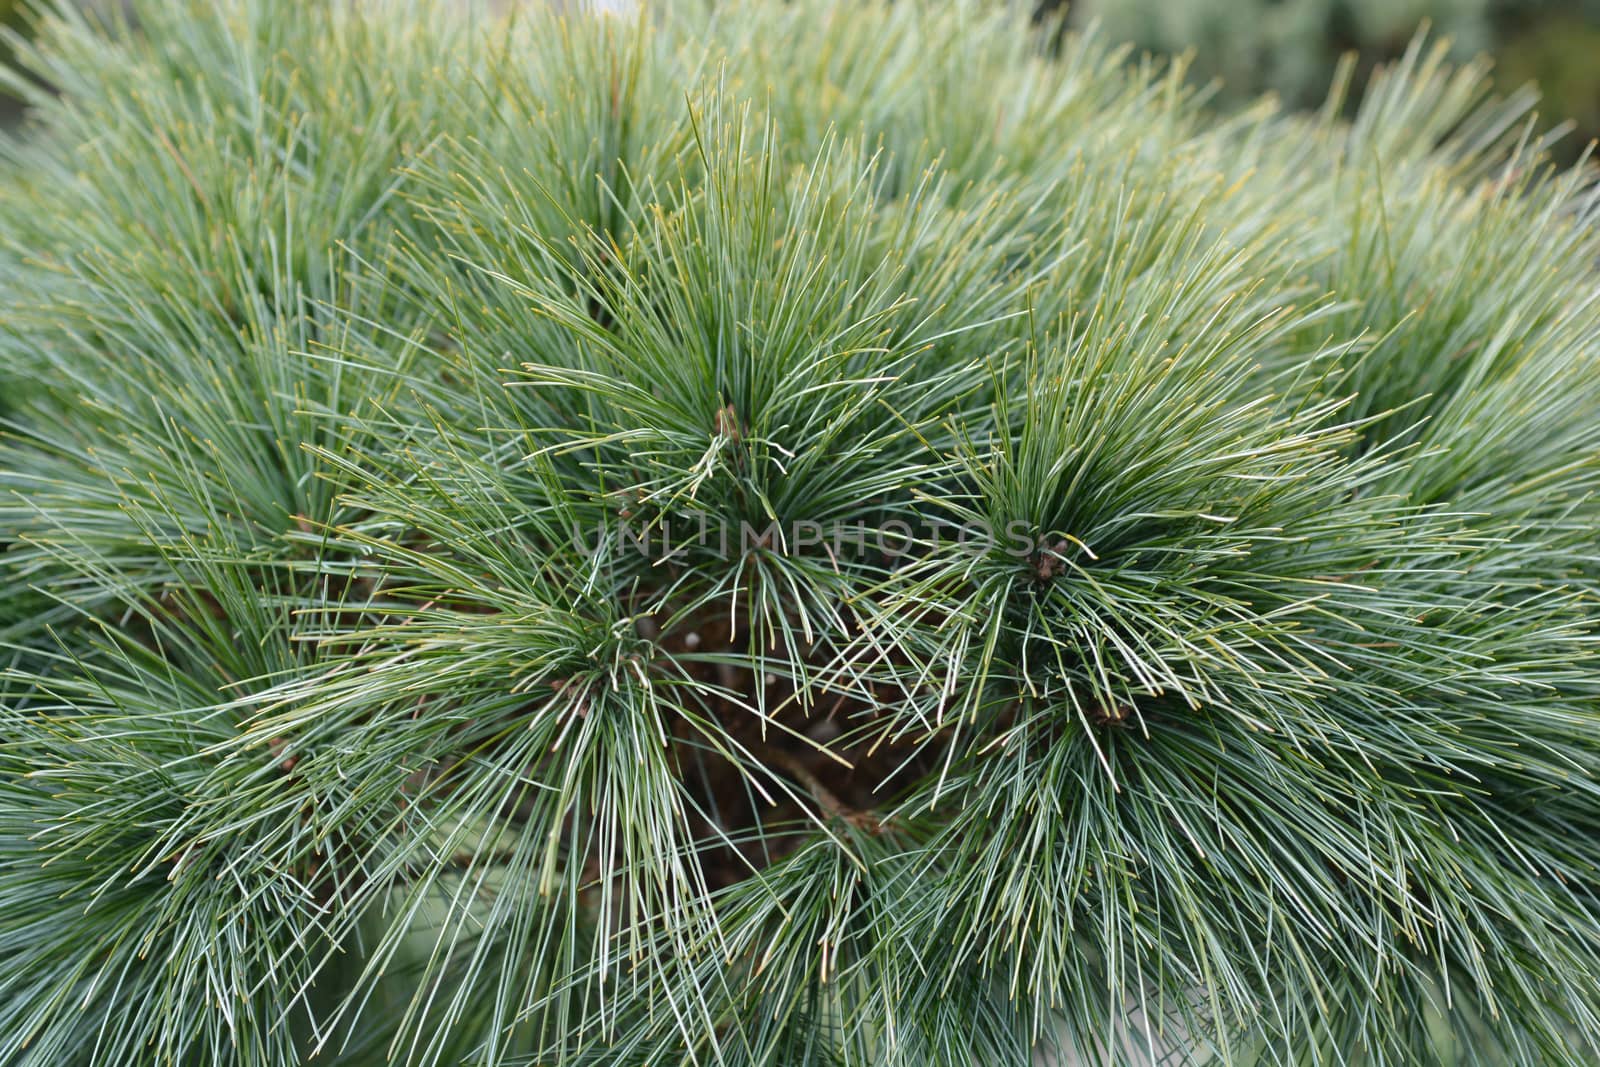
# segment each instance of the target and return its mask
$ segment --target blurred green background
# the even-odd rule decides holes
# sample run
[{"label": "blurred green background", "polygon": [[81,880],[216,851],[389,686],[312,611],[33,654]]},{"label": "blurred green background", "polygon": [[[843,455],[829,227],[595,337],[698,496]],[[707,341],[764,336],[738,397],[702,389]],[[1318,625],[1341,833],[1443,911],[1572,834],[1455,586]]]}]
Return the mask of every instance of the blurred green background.
[{"label": "blurred green background", "polygon": [[1548,127],[1571,119],[1576,129],[1558,145],[1558,156],[1571,161],[1600,133],[1600,0],[1076,0],[1067,5],[1069,22],[1078,27],[1097,20],[1108,38],[1133,42],[1140,50],[1168,54],[1192,53],[1192,77],[1201,84],[1221,80],[1218,103],[1238,103],[1270,90],[1294,106],[1313,107],[1322,103],[1342,54],[1357,54],[1353,100],[1375,66],[1399,56],[1421,27],[1428,26],[1433,37],[1450,40],[1454,57],[1464,60],[1483,52],[1494,56],[1496,85],[1505,92],[1536,81],[1543,98],[1538,112]]}]

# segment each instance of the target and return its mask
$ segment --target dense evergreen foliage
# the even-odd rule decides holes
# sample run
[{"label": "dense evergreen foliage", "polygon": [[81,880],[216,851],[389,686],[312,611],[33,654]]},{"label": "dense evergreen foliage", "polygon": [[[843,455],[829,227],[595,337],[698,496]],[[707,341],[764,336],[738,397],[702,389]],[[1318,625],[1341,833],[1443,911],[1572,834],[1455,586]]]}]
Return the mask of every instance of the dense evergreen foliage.
[{"label": "dense evergreen foliage", "polygon": [[1369,91],[1355,120],[1256,110],[1219,124],[1173,75],[983,3],[657,4],[634,20],[465,11],[460,4],[144,0],[130,24],[97,25],[64,8],[23,59],[34,117],[0,162],[0,539],[0,1064],[819,1064],[1580,1064],[1600,1056],[1600,556],[1600,239],[1588,177],[1541,167],[1522,101],[1487,101],[1482,78],[1418,47]]}]

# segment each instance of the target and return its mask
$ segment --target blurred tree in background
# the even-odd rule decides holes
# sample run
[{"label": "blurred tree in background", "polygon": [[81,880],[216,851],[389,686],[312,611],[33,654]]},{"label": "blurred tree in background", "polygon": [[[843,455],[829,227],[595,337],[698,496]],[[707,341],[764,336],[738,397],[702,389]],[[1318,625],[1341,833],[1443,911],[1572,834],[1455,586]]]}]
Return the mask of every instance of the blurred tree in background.
[{"label": "blurred tree in background", "polygon": [[1498,58],[1498,81],[1509,87],[1536,80],[1545,101],[1542,110],[1553,119],[1570,119],[1576,124],[1577,136],[1564,142],[1565,155],[1574,155],[1593,138],[1600,138],[1600,4],[1591,0],[1584,4],[1547,4],[1548,17],[1533,22],[1517,37],[1508,43]]},{"label": "blurred tree in background", "polygon": [[1541,111],[1552,124],[1572,119],[1576,132],[1559,146],[1565,158],[1575,157],[1600,131],[1600,0],[1076,0],[1068,6],[1072,24],[1100,23],[1107,39],[1129,41],[1142,50],[1171,54],[1192,53],[1191,75],[1199,82],[1218,82],[1221,103],[1238,103],[1271,91],[1293,106],[1315,106],[1323,101],[1342,55],[1352,52],[1357,55],[1357,90],[1377,64],[1396,58],[1421,28],[1450,41],[1455,58],[1464,60],[1485,52],[1496,59],[1496,81],[1506,92],[1536,81],[1543,97]]}]

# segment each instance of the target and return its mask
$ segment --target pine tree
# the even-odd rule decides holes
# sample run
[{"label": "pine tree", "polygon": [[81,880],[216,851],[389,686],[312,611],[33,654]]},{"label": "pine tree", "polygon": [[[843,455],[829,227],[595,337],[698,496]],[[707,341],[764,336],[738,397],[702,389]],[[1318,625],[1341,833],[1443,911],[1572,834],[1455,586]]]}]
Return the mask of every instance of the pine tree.
[{"label": "pine tree", "polygon": [[1358,113],[1208,115],[1174,72],[984,3],[653,4],[626,19],[430,3],[141,0],[127,19],[54,10],[10,79],[33,116],[0,160],[0,345],[7,431],[0,447],[0,1062],[7,1065],[900,1064],[1559,1065],[1600,1057],[1600,497],[1600,233],[1588,174],[1545,167],[1526,100],[1488,100],[1479,68],[1453,69],[1420,43],[1368,93]]}]

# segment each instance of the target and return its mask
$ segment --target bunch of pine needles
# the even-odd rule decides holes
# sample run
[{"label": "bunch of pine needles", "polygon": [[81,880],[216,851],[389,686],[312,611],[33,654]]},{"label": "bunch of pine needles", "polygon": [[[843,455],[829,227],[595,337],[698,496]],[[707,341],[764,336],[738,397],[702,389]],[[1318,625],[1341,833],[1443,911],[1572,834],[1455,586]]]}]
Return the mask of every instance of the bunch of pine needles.
[{"label": "bunch of pine needles", "polygon": [[1259,107],[1222,117],[1170,70],[990,2],[653,3],[623,18],[448,3],[137,0],[128,16],[49,8],[6,82],[32,109],[0,162],[0,1064],[34,1067],[688,1064],[717,1065],[1572,1065],[1600,1058],[1600,228],[1588,173],[1549,168],[1530,98],[1489,99],[1482,68],[1451,69],[1423,43],[1374,83],[1353,121]]}]

